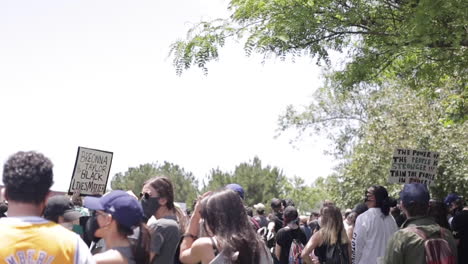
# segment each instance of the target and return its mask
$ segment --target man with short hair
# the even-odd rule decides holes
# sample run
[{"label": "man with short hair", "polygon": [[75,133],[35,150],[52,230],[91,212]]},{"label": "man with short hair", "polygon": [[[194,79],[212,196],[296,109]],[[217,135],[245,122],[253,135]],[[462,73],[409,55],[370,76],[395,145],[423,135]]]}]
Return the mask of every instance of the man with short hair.
[{"label": "man with short hair", "polygon": [[386,264],[426,264],[426,255],[424,241],[412,228],[416,228],[424,234],[428,238],[441,238],[447,241],[453,255],[456,259],[457,250],[455,241],[450,231],[438,225],[433,218],[427,216],[430,196],[426,186],[419,183],[413,183],[409,184],[405,184],[403,189],[400,193],[400,203],[402,211],[406,214],[407,219],[402,225],[402,229],[394,233],[388,242],[384,262]]},{"label": "man with short hair", "polygon": [[268,229],[274,231],[275,235],[283,226],[283,208],[282,200],[275,198],[273,198],[270,205],[274,215],[272,219],[270,219],[270,223],[268,225]]},{"label": "man with short hair", "polygon": [[40,217],[45,209],[47,198],[50,192],[49,190],[53,182],[52,162],[42,154],[35,152],[18,152],[10,157],[3,166],[3,181],[5,185],[5,197],[9,202],[8,217],[0,219],[0,233],[2,237],[0,241],[0,260],[11,263],[95,263],[86,245],[78,235],[55,223]]}]

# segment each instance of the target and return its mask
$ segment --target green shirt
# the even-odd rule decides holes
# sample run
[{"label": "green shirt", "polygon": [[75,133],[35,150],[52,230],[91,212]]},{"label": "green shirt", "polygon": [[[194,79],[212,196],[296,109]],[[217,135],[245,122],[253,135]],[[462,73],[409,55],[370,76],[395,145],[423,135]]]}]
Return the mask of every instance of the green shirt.
[{"label": "green shirt", "polygon": [[[404,229],[405,228],[411,226],[416,226],[424,232],[428,238],[433,238],[440,237],[440,231],[441,227],[435,222],[433,218],[424,216],[425,217],[418,217],[410,218],[404,222],[400,230],[395,233],[391,238],[387,246],[384,262],[386,264],[426,264],[425,255],[424,240],[415,233]],[[450,231],[444,228],[444,237],[447,241],[454,254],[456,259],[457,250],[455,241]]]}]

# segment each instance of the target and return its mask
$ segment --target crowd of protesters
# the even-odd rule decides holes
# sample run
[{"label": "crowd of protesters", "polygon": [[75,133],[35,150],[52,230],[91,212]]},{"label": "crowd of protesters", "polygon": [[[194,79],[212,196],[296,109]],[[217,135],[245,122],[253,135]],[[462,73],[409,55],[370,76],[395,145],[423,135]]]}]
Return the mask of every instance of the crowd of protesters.
[{"label": "crowd of protesters", "polygon": [[35,152],[17,152],[5,162],[3,169],[4,201],[0,203],[0,263],[16,264],[25,263],[100,263],[149,264],[196,263],[209,264],[228,263],[251,264],[289,263],[338,264],[377,264],[468,263],[468,208],[462,196],[453,193],[448,195],[444,201],[431,200],[427,186],[418,183],[406,184],[402,187],[398,201],[390,197],[385,187],[376,185],[364,189],[363,201],[352,209],[340,210],[334,201],[325,200],[317,212],[299,212],[291,199],[272,198],[269,209],[262,203],[253,204],[254,211],[246,205],[244,189],[238,184],[232,183],[218,190],[212,190],[198,197],[190,216],[175,204],[174,185],[169,178],[161,176],[152,178],[143,184],[139,198],[130,191],[114,190],[99,197],[87,196],[83,201],[78,191],[71,197],[60,195],[49,197],[53,179],[53,163],[42,154]]}]

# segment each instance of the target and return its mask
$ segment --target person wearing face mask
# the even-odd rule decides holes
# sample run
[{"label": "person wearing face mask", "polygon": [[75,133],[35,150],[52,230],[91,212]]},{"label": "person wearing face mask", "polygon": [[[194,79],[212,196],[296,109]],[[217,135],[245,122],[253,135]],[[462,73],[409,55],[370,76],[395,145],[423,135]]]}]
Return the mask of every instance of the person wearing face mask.
[{"label": "person wearing face mask", "polygon": [[[143,220],[143,211],[139,201],[124,191],[119,190],[115,190],[99,198],[93,197],[86,197],[84,201],[84,206],[89,209],[94,210],[92,215],[88,221],[88,227],[87,232],[94,237],[103,238],[107,250],[94,256],[96,263],[137,264],[148,264],[150,260],[149,250],[150,238],[149,232]],[[129,237],[134,237],[134,231],[139,232],[135,241]]]},{"label": "person wearing face mask", "polygon": [[146,219],[153,217],[157,220],[148,225],[151,233],[151,244],[150,251],[152,264],[169,263],[173,263],[180,237],[184,232],[184,228],[187,221],[185,215],[180,208],[176,207],[174,203],[174,192],[172,183],[167,177],[156,177],[145,182],[140,195],[140,200]]},{"label": "person wearing face mask", "polygon": [[368,188],[365,193],[365,203],[369,209],[357,217],[353,233],[352,246],[352,264],[376,264],[384,256],[388,240],[398,229],[395,221],[389,213],[390,211],[390,207],[396,206],[396,201],[390,198],[386,189],[382,186],[375,185]]},{"label": "person wearing face mask", "polygon": [[80,212],[75,210],[73,204],[70,199],[66,196],[62,195],[57,195],[48,199],[44,213],[44,218],[54,222],[60,224],[66,228],[75,232],[81,236],[83,233],[80,225],[79,224],[79,219],[81,216]]},{"label": "person wearing face mask", "polygon": [[5,263],[75,263],[86,264],[94,262],[88,248],[79,236],[60,225],[42,218],[47,198],[50,194],[50,188],[53,183],[53,166],[51,161],[42,154],[32,151],[28,152],[19,152],[11,156],[3,166],[3,180],[5,187],[5,197],[8,201],[8,217],[0,219],[0,260]]}]

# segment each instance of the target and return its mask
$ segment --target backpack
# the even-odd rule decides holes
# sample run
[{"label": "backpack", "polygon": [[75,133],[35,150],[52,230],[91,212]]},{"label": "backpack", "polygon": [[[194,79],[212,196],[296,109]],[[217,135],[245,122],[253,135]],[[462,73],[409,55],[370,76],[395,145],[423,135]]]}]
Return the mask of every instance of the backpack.
[{"label": "backpack", "polygon": [[268,249],[270,249],[274,247],[276,243],[275,238],[275,234],[266,227],[261,227],[261,228],[257,230],[257,233],[263,240]]},{"label": "backpack", "polygon": [[427,264],[455,264],[455,257],[448,243],[444,238],[444,233],[446,232],[444,228],[440,228],[440,237],[434,238],[428,238],[426,234],[422,230],[412,226],[412,227],[405,228],[409,231],[416,233],[419,237],[423,239]]},{"label": "backpack", "polygon": [[341,241],[341,237],[342,231],[341,229],[338,233],[338,239],[335,244],[331,245],[327,245],[326,250],[326,259],[325,263],[330,264],[348,264],[349,262],[349,257],[348,244],[342,244]]},{"label": "backpack", "polygon": [[348,244],[342,244],[338,242],[332,245],[328,245],[326,249],[326,259],[325,263],[328,264],[348,264],[349,262],[349,253],[347,248]]},{"label": "backpack", "polygon": [[303,262],[301,255],[304,245],[297,239],[293,239],[290,249],[288,259],[288,263],[291,264],[302,264]]}]

